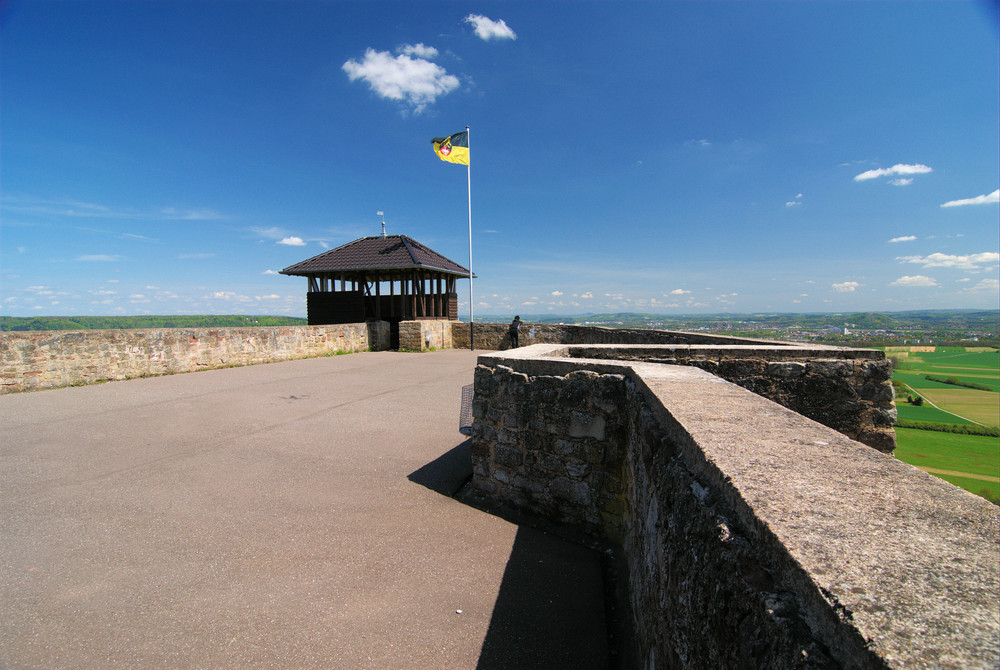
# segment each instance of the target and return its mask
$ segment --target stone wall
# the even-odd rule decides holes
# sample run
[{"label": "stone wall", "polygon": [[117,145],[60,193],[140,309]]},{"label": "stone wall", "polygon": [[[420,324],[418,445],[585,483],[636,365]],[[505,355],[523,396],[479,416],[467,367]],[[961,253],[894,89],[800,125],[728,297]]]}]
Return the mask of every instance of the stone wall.
[{"label": "stone wall", "polygon": [[245,365],[350,352],[389,349],[389,325],[386,321],[365,323],[315,326],[259,327],[197,329],[170,329],[0,332],[0,381],[4,393],[193,371],[226,366]]},{"label": "stone wall", "polygon": [[[524,323],[519,332],[519,342],[521,347],[537,344],[718,344],[723,341],[730,344],[773,344],[772,341],[733,337],[711,334],[645,329],[621,329],[593,326],[584,326],[553,324],[536,324]],[[484,324],[476,323],[473,328],[475,339],[475,349],[496,350],[510,349],[509,324]],[[470,326],[467,322],[452,321],[454,348],[469,349]]]},{"label": "stone wall", "polygon": [[624,378],[621,374],[600,375],[592,370],[572,371],[565,375],[528,375],[504,366],[480,365],[475,372],[473,410],[473,459],[475,488],[488,496],[535,516],[567,524],[591,536],[614,535],[621,512],[624,453],[620,446],[625,437],[625,417],[620,410],[620,401],[624,394]]},{"label": "stone wall", "polygon": [[630,361],[641,361],[698,367],[774,401],[883,452],[890,453],[895,449],[895,434],[892,429],[897,417],[891,380],[891,363],[881,351],[778,343],[770,342],[756,345],[731,345],[723,343],[714,345],[640,346],[580,346],[567,349],[568,355],[585,358]]},{"label": "stone wall", "polygon": [[399,349],[413,351],[422,351],[448,349],[452,348],[452,326],[453,322],[449,320],[413,320],[399,323],[400,331]]},{"label": "stone wall", "polygon": [[[542,343],[592,346],[573,346],[566,355],[589,358],[644,361],[700,367],[818,421],[883,452],[890,453],[895,449],[895,434],[892,429],[896,419],[890,364],[881,351],[786,343],[711,334],[639,329],[612,329],[603,327],[524,324],[521,329],[521,347]],[[506,324],[475,324],[476,348],[508,350],[510,343]],[[469,324],[454,324],[453,341],[455,347],[468,347]]]},{"label": "stone wall", "polygon": [[558,347],[542,347],[481,357],[475,380],[473,443],[473,489],[487,504],[515,509],[619,546],[624,554],[638,657],[646,668],[759,667],[995,668],[1000,660],[1000,555],[1000,521],[993,505],[697,367],[567,357]]}]

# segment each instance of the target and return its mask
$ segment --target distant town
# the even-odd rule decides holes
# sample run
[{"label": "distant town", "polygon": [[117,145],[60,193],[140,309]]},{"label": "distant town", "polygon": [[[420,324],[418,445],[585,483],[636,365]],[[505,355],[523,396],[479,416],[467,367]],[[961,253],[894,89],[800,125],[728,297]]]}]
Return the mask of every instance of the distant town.
[{"label": "distant town", "polygon": [[[928,310],[924,311],[890,312],[784,314],[776,313],[693,315],[673,316],[635,313],[597,314],[574,317],[521,315],[525,323],[552,323],[626,328],[657,329],[713,333],[756,338],[850,346],[883,347],[887,346],[933,344],[937,346],[965,346],[996,347],[1000,342],[1000,310],[986,311],[962,310]],[[512,317],[489,317],[477,319],[484,322],[504,322]]]},{"label": "distant town", "polygon": [[[1000,310],[926,310],[926,311],[789,314],[775,313],[688,315],[672,315],[633,313],[591,314],[576,316],[520,315],[525,323],[561,324],[717,333],[736,336],[849,346],[879,347],[909,345],[997,347],[1000,343]],[[137,316],[52,316],[20,317],[0,316],[0,330],[7,331],[257,326],[304,325],[307,319],[290,317],[233,315],[141,315]],[[502,323],[510,321],[513,315],[477,316],[477,322]]]}]

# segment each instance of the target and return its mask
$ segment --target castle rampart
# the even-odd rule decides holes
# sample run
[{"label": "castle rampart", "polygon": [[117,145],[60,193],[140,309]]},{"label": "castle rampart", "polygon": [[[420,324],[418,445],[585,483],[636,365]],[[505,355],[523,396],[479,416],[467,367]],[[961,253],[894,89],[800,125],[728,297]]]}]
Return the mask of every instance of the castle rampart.
[{"label": "castle rampart", "polygon": [[22,331],[0,333],[0,381],[4,393],[186,372],[229,366],[247,365],[368,350],[389,349],[389,325],[386,321],[369,323],[314,326],[152,329],[73,331]]},{"label": "castle rampart", "polygon": [[[539,517],[621,547],[628,567],[629,597],[639,657],[643,667],[841,667],[994,668],[1000,660],[998,602],[1000,595],[1000,525],[993,505],[697,367],[608,360],[628,357],[627,352],[604,352],[600,360],[582,357],[593,349],[539,346],[480,357],[475,379],[473,442],[473,489],[487,503]],[[823,364],[836,376],[843,363]]]},{"label": "castle rampart", "polygon": [[[893,410],[889,363],[879,351],[781,343],[689,333],[562,326],[526,326],[521,342],[549,344],[483,354],[475,373],[473,488],[485,504],[512,508],[620,548],[626,562],[635,635],[642,663],[648,667],[996,667],[1000,660],[998,514],[990,503],[891,458]],[[388,322],[327,326],[0,333],[0,365],[4,393],[390,347]],[[469,324],[421,321],[400,323],[400,348],[415,350],[469,346]],[[507,326],[475,325],[477,349],[504,349]]]}]

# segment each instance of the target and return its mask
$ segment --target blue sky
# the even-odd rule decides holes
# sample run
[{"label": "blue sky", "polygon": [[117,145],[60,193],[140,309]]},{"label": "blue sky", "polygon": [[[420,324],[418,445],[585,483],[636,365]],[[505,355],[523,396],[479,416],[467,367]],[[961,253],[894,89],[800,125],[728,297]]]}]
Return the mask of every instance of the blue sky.
[{"label": "blue sky", "polygon": [[[465,266],[468,261],[466,168],[437,160],[429,139],[470,127],[475,315],[642,311],[668,314],[998,308],[999,75],[996,2],[17,2],[0,3],[0,313],[7,315],[228,313],[305,315],[305,281],[275,271],[362,236],[379,234],[382,210],[390,234],[407,234]],[[460,283],[461,310],[468,313],[468,285]]]}]

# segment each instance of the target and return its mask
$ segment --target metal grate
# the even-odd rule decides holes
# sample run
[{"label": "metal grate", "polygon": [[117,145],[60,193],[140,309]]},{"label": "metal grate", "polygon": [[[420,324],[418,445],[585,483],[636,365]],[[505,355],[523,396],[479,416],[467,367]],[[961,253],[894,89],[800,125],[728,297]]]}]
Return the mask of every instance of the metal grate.
[{"label": "metal grate", "polygon": [[472,435],[472,430],[473,419],[472,410],[472,404],[474,392],[474,386],[470,384],[462,387],[462,392],[459,423],[459,431],[464,435]]}]

